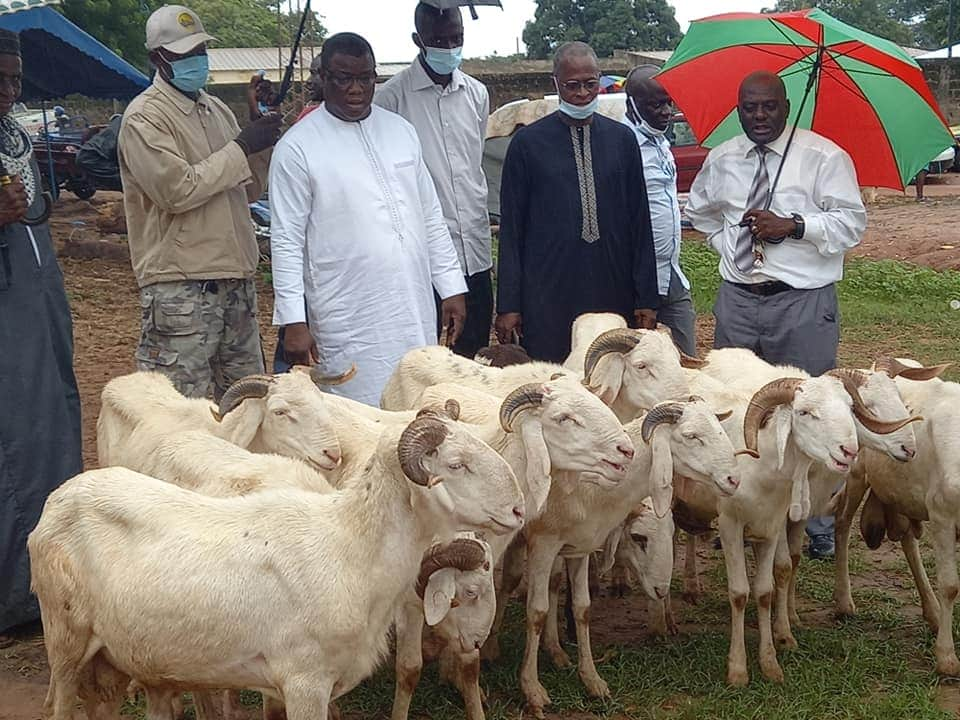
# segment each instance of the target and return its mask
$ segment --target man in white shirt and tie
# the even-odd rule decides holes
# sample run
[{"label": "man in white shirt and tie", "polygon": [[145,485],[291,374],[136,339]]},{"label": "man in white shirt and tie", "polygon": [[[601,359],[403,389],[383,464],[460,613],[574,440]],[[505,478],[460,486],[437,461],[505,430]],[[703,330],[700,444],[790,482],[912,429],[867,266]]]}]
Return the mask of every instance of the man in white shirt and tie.
[{"label": "man in white shirt and tie", "polygon": [[[739,89],[738,114],[745,133],[717,146],[710,153],[692,186],[686,214],[696,228],[708,235],[708,242],[720,255],[719,271],[723,280],[714,307],[716,322],[714,347],[745,347],[772,363],[794,365],[816,376],[835,366],[839,336],[839,316],[835,283],[842,278],[844,254],[860,242],[867,219],[850,155],[828,139],[810,131],[797,129],[787,156],[783,157],[790,131],[787,125],[790,108],[782,79],[769,72],[757,72],[746,76]],[[830,557],[833,551],[832,523],[814,518],[808,526],[812,557]]]},{"label": "man in white shirt and tie", "polygon": [[655,246],[660,303],[657,313],[657,321],[670,329],[675,343],[686,354],[696,357],[695,312],[689,289],[690,284],[680,267],[681,222],[677,188],[677,168],[666,131],[674,112],[673,102],[664,87],[653,77],[660,69],[653,65],[643,65],[632,68],[624,84],[627,97],[624,123],[633,130],[639,144],[643,161],[643,170]]},{"label": "man in white shirt and tie", "polygon": [[483,146],[489,112],[489,94],[483,84],[460,70],[464,32],[460,8],[441,10],[422,2],[415,9],[413,42],[420,50],[416,59],[406,68],[395,75],[376,92],[374,103],[401,116],[414,126],[423,148],[423,158],[436,187],[446,224],[451,235],[468,289],[466,300],[467,315],[463,330],[452,350],[470,358],[489,342],[493,305],[490,270],[492,266],[491,235],[487,204],[487,184],[482,168]]}]

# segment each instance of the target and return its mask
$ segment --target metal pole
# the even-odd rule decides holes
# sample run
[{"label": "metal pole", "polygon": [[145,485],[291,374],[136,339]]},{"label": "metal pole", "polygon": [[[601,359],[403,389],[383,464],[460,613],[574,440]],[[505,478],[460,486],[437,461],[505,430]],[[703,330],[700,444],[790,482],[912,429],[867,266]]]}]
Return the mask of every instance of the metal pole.
[{"label": "metal pole", "polygon": [[50,141],[50,134],[48,129],[48,125],[46,107],[46,102],[44,99],[41,104],[43,119],[43,127],[46,143],[48,166],[50,190],[51,195],[54,200],[58,199],[59,195],[59,190],[55,175],[54,166]]}]

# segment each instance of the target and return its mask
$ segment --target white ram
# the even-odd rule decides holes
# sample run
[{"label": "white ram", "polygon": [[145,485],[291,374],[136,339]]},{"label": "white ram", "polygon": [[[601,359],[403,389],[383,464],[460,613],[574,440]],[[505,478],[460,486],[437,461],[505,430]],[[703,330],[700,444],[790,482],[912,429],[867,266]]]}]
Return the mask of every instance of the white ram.
[{"label": "white ram", "polygon": [[522,523],[522,497],[512,470],[492,449],[451,421],[428,414],[399,432],[388,428],[363,474],[339,492],[326,495],[299,491],[274,491],[227,499],[206,497],[119,467],[92,471],[71,479],[49,497],[39,523],[28,539],[33,585],[41,606],[51,677],[45,710],[56,720],[68,720],[89,664],[96,656],[146,687],[149,707],[164,708],[181,689],[254,687],[281,697],[289,720],[326,718],[330,700],[346,693],[370,673],[387,651],[387,636],[399,598],[417,577],[422,557],[437,532],[451,535],[463,528],[513,533]]}]

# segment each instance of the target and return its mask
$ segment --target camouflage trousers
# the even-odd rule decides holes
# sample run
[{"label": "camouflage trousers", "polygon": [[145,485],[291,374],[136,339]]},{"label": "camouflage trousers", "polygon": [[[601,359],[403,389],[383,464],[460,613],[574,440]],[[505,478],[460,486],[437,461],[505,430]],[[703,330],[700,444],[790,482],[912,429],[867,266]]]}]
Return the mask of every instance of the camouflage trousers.
[{"label": "camouflage trousers", "polygon": [[257,304],[254,280],[229,279],[225,280],[189,280],[157,283],[141,288],[142,331],[139,345],[135,353],[138,369],[158,371],[168,376],[179,391],[186,396],[219,398],[228,386],[243,376],[264,372],[264,361],[257,320]]}]

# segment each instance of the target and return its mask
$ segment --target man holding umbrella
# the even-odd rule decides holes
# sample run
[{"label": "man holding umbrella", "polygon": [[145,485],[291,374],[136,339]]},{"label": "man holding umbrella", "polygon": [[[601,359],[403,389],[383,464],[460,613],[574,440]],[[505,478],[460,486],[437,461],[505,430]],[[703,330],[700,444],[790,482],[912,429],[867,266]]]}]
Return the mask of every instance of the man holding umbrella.
[{"label": "man holding umbrella", "polygon": [[[719,270],[723,279],[714,308],[716,323],[714,347],[747,347],[769,362],[797,366],[816,376],[835,366],[839,339],[839,316],[835,283],[842,278],[844,254],[859,243],[867,221],[853,164],[847,153],[833,142],[813,132],[797,128],[787,153],[789,104],[783,80],[771,72],[757,72],[747,76],[740,85],[737,110],[744,133],[715,147],[710,153],[693,184],[685,212],[695,227],[708,235],[708,241],[721,257]],[[814,522],[809,528],[812,556],[833,555],[832,523]]]}]

